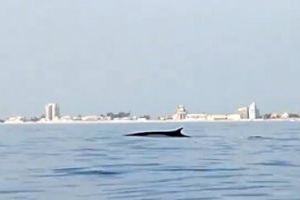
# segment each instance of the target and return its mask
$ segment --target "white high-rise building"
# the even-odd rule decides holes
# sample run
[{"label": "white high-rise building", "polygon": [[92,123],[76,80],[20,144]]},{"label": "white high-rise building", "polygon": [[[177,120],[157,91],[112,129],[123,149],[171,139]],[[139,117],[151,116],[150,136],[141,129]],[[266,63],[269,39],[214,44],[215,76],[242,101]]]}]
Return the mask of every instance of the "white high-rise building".
[{"label": "white high-rise building", "polygon": [[249,118],[250,120],[257,119],[258,119],[260,114],[259,115],[259,111],[257,107],[255,102],[254,101],[251,105],[250,103],[249,110]]},{"label": "white high-rise building", "polygon": [[60,118],[60,112],[59,105],[55,103],[50,103],[52,104],[47,104],[45,108],[45,117],[47,121],[49,121],[56,120]]}]

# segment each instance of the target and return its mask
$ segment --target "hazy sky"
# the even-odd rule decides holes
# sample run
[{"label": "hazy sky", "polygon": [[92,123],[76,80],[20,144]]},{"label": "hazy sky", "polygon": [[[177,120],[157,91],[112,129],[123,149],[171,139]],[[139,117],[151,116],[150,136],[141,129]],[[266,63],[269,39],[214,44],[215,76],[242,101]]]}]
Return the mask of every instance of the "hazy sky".
[{"label": "hazy sky", "polygon": [[81,0],[0,0],[0,88],[2,92],[0,98],[0,117],[11,115],[35,115],[44,112],[44,104],[57,101],[61,106],[63,114],[97,114],[112,111],[130,111],[136,114],[159,114],[173,112],[177,104],[184,104],[191,112],[234,112],[237,107],[256,101],[262,112],[279,111],[300,111],[300,0],[294,0]]}]

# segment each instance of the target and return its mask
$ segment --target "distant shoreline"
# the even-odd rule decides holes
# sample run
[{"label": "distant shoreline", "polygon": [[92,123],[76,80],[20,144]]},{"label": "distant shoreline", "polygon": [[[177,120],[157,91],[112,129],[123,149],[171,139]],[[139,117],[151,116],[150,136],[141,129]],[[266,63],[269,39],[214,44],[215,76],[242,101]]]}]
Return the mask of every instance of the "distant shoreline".
[{"label": "distant shoreline", "polygon": [[62,124],[62,125],[83,124],[141,124],[160,123],[164,124],[173,123],[245,123],[266,122],[300,122],[300,119],[258,119],[254,120],[148,120],[144,121],[124,120],[100,121],[58,121],[38,122],[8,122],[0,123],[0,125],[57,125]]}]

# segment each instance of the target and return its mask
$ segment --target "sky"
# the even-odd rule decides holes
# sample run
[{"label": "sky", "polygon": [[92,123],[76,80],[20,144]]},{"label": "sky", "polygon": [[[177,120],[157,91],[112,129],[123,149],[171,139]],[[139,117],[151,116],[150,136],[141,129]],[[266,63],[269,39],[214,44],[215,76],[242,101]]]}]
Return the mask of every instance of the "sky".
[{"label": "sky", "polygon": [[61,111],[65,115],[88,114],[98,114],[110,112],[129,111],[136,115],[145,114],[158,115],[173,112],[178,104],[183,104],[190,112],[233,113],[239,107],[256,101],[262,112],[300,112],[300,0],[294,0],[165,0],[38,0],[0,0],[0,98],[0,118],[15,115],[33,116],[43,114],[45,103],[54,102],[60,103]]}]

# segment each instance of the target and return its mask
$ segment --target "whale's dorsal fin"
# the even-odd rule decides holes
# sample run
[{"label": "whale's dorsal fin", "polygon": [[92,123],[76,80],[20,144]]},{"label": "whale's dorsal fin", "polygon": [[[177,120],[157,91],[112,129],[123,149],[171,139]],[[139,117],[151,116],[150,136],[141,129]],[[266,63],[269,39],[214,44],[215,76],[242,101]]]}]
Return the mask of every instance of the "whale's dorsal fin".
[{"label": "whale's dorsal fin", "polygon": [[180,134],[183,129],[183,127],[180,128],[179,129],[178,127],[177,132],[180,132]]}]

